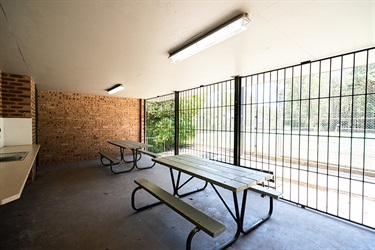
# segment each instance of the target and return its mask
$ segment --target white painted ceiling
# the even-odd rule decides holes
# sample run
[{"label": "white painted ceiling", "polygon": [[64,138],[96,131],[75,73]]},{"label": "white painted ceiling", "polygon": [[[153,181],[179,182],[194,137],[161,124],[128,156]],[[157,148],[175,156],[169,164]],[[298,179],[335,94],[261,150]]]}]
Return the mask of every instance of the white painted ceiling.
[{"label": "white painted ceiling", "polygon": [[[303,61],[313,60],[375,46],[375,0],[307,1],[233,1],[229,0],[151,1],[104,1],[10,0],[0,0],[0,71],[29,75],[33,77],[39,89],[101,95],[107,95],[106,89],[117,83],[124,84],[125,90],[114,95],[118,97],[148,98],[157,96],[229,79],[235,75],[247,75],[286,66],[297,64]],[[169,52],[185,43],[196,35],[203,33],[242,12],[246,12],[251,20],[248,30],[187,59],[174,65],[168,60]]]}]

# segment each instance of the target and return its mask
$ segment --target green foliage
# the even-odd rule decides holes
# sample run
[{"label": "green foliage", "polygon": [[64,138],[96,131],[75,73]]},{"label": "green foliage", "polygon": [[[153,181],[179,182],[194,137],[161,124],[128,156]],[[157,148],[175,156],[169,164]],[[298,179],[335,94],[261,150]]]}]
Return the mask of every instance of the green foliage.
[{"label": "green foliage", "polygon": [[[148,143],[154,146],[150,149],[156,153],[172,150],[174,149],[175,137],[174,110],[175,101],[172,99],[158,102],[152,101],[148,101],[146,104],[146,136],[148,140]],[[179,119],[179,146],[182,147],[188,146],[195,136],[195,131],[194,120],[201,105],[203,99],[195,96],[188,96],[190,97],[181,98],[179,102],[180,103],[179,110],[180,108]]]},{"label": "green foliage", "polygon": [[157,153],[174,149],[174,99],[170,100],[162,101],[159,102],[149,101],[146,104],[146,135],[149,144],[154,145],[150,150]]},{"label": "green foliage", "polygon": [[[251,98],[248,97],[248,102],[257,103],[257,105],[253,105],[245,110],[247,117],[251,117],[251,122],[246,123],[246,130],[257,128],[259,132],[261,129],[268,130],[279,130],[308,131],[337,132],[340,128],[342,132],[352,131],[357,132],[363,131],[365,127],[368,133],[375,133],[375,64],[369,64],[367,68],[365,65],[340,69],[323,71],[319,73],[309,74],[282,79],[278,82],[272,82],[258,83],[252,87]],[[277,88],[277,95],[271,90]]]}]

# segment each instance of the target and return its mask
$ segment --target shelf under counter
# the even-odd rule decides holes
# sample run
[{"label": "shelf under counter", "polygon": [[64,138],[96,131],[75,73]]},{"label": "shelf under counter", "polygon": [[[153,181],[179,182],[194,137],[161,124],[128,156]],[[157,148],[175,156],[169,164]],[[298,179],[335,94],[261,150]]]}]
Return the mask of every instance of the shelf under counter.
[{"label": "shelf under counter", "polygon": [[40,145],[20,145],[18,146],[5,146],[0,149],[0,153],[27,152],[28,152],[26,156],[23,160],[3,162],[0,162],[0,206],[20,198],[24,187],[31,170],[35,162],[36,157],[40,148]]}]

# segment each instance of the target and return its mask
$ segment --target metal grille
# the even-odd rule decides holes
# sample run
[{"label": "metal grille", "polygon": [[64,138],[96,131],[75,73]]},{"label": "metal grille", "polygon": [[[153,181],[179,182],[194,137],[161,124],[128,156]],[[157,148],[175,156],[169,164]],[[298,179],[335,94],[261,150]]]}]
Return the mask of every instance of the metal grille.
[{"label": "metal grille", "polygon": [[245,77],[242,80],[242,111],[244,115],[241,131],[241,140],[243,147],[241,154],[241,165],[272,172],[275,176],[275,188],[283,192],[283,198],[306,207],[311,208],[373,228],[375,227],[375,49],[370,49],[286,68]]},{"label": "metal grille", "polygon": [[179,131],[180,143],[179,145],[181,154],[189,154],[224,162],[233,163],[234,113],[234,80],[226,81],[214,84],[180,92],[180,103],[179,107],[180,125]]},{"label": "metal grille", "polygon": [[[146,100],[146,138],[148,143],[155,145],[165,142],[165,147],[153,146],[168,154],[189,154],[273,173],[275,177],[269,185],[284,193],[282,199],[375,229],[375,48],[368,49],[262,73],[241,77],[161,97]],[[175,143],[173,152],[171,144]],[[161,113],[156,116],[156,110]]]}]

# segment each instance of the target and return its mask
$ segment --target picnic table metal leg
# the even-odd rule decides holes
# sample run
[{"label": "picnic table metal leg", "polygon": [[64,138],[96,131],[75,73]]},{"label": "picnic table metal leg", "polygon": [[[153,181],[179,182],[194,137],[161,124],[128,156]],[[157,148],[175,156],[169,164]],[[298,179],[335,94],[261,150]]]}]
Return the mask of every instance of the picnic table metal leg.
[{"label": "picnic table metal leg", "polygon": [[[246,229],[244,229],[244,224],[245,214],[247,202],[247,194],[248,190],[246,188],[243,192],[242,203],[241,207],[241,211],[240,214],[238,210],[239,208],[239,203],[236,192],[233,192],[233,199],[235,207],[235,214],[234,214],[218,191],[213,184],[211,184],[213,188],[218,195],[221,200],[236,222],[237,226],[237,231],[235,237],[232,239],[237,239],[240,233],[247,234],[269,219],[271,216],[273,212],[273,198],[269,196],[269,209],[268,213],[265,217],[254,223],[249,227]],[[235,240],[230,243],[232,241],[228,241],[228,243],[224,244],[224,248],[227,247],[235,241]]]},{"label": "picnic table metal leg", "polygon": [[241,223],[242,226],[241,230],[243,234],[247,234],[258,227],[260,225],[266,221],[270,218],[273,212],[273,198],[271,197],[269,197],[269,210],[267,215],[263,218],[262,218],[258,221],[252,224],[249,228],[245,229],[243,228],[246,206],[246,200],[247,196],[244,196],[243,201],[242,209],[241,214],[241,218],[242,222]]},{"label": "picnic table metal leg", "polygon": [[111,166],[112,165],[111,161],[107,160],[109,163],[105,163],[103,160],[104,158],[101,154],[100,159],[103,166]]},{"label": "picnic table metal leg", "polygon": [[119,171],[115,171],[113,167],[114,165],[118,165],[120,163],[113,164],[110,160],[109,163],[104,163],[103,160],[104,157],[102,155],[100,159],[101,161],[101,163],[105,166],[110,166],[110,169],[112,173],[117,174],[129,172],[134,168],[134,166],[131,168],[127,170]]},{"label": "picnic table metal leg", "polygon": [[172,168],[170,168],[170,173],[172,181],[173,189],[173,195],[180,197],[182,197],[198,192],[203,190],[207,187],[208,183],[207,180],[202,188],[198,188],[195,190],[181,194],[180,195],[179,190],[194,178],[195,177],[191,177],[187,180],[184,183],[180,184],[181,178],[181,173],[182,172],[178,171],[177,181],[175,181],[174,173],[173,172]]},{"label": "picnic table metal leg", "polygon": [[[241,233],[242,224],[242,220],[241,215],[239,209],[239,204],[236,192],[232,192],[233,196],[233,200],[235,209],[235,215],[233,215],[232,211],[231,211],[228,206],[227,209],[229,210],[233,217],[237,225],[236,233],[235,234],[232,239],[229,240],[220,246],[218,249],[224,249],[228,247],[234,243],[239,237]],[[242,205],[243,207],[243,204]]]},{"label": "picnic table metal leg", "polygon": [[[154,162],[151,166],[143,167],[138,167],[138,166],[137,162],[141,159],[142,155],[141,153],[138,153],[138,149],[135,149],[135,153],[133,149],[133,155],[134,163],[137,169],[142,170],[151,168],[155,166],[156,162]],[[136,156],[139,154],[139,158],[137,160],[136,157],[134,157],[134,152]]]},{"label": "picnic table metal leg", "polygon": [[117,171],[116,172],[113,168],[113,164],[111,164],[110,167],[111,172],[115,174],[119,174],[129,172],[133,170],[134,166],[127,170]]},{"label": "picnic table metal leg", "polygon": [[[113,164],[110,160],[109,163],[104,163],[103,160],[104,157],[101,154],[101,159],[100,157],[101,163],[105,166],[110,166],[110,168],[111,172],[115,174],[119,174],[128,172],[132,171],[132,169],[134,168],[134,164],[130,169],[126,170],[118,171],[114,170],[113,166],[116,165],[121,164],[119,163]],[[121,160],[123,160],[123,149],[122,151],[120,147],[120,150]],[[126,162],[125,160],[124,162]]]},{"label": "picnic table metal leg", "polygon": [[229,212],[231,214],[237,225],[237,230],[235,236],[230,240],[222,245],[220,248],[225,248],[229,246],[235,242],[238,238],[240,234],[240,233],[247,234],[269,219],[271,217],[273,210],[273,198],[269,196],[269,209],[268,213],[265,217],[254,223],[249,227],[246,229],[244,229],[244,224],[246,207],[247,203],[247,195],[248,191],[246,188],[243,192],[242,202],[241,207],[241,212],[239,212],[239,203],[236,192],[233,192],[233,200],[235,208],[235,215],[233,212],[229,207],[214,185],[212,184],[211,184],[213,188],[218,195],[220,199],[223,203]]},{"label": "picnic table metal leg", "polygon": [[131,200],[131,204],[133,209],[139,212],[140,211],[142,211],[157,205],[162,204],[162,202],[161,201],[150,204],[137,208],[135,205],[135,195],[138,190],[142,189],[143,188],[139,186],[135,188],[132,193]]},{"label": "picnic table metal leg", "polygon": [[193,238],[196,233],[200,231],[200,229],[196,227],[189,233],[186,244],[186,250],[190,250],[191,248],[191,243]]},{"label": "picnic table metal leg", "polygon": [[129,161],[125,160],[125,155],[124,153],[125,149],[121,147],[120,148],[120,156],[122,161],[126,163],[132,163],[134,164],[141,159],[141,155],[139,153],[139,157],[137,160],[137,157],[138,156],[134,157],[134,153],[135,149],[131,149],[132,151],[132,160]]}]

